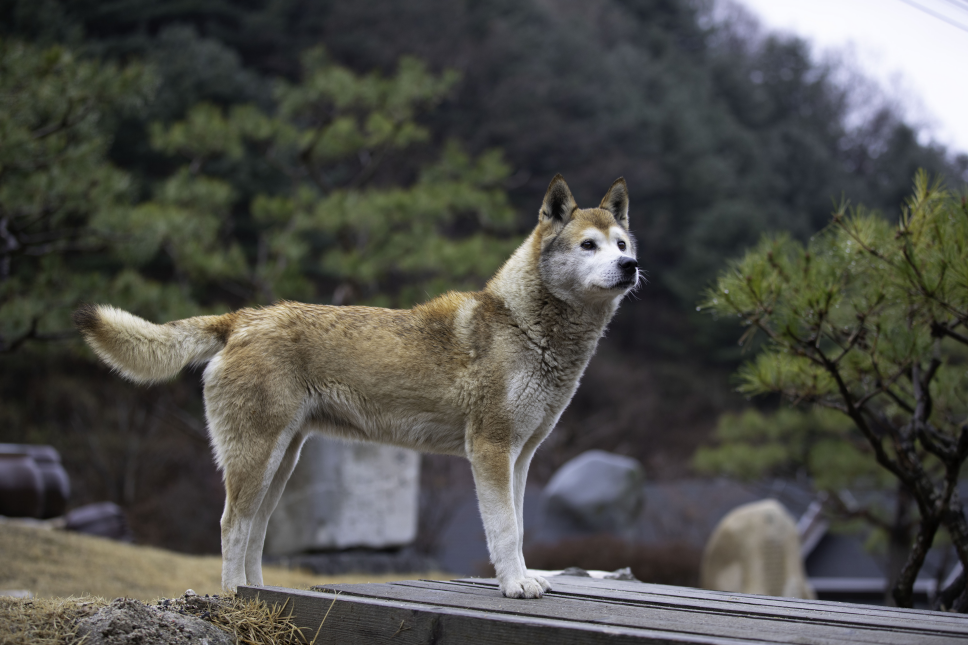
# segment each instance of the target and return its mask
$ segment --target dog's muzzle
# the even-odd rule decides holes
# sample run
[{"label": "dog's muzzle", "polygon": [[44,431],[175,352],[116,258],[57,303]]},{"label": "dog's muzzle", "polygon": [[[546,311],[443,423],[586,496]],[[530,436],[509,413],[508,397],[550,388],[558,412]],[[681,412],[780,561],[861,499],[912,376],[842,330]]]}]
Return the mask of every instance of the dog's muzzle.
[{"label": "dog's muzzle", "polygon": [[628,284],[636,283],[638,269],[638,263],[636,259],[629,257],[624,257],[618,262],[618,266],[622,273],[623,278],[622,282]]}]

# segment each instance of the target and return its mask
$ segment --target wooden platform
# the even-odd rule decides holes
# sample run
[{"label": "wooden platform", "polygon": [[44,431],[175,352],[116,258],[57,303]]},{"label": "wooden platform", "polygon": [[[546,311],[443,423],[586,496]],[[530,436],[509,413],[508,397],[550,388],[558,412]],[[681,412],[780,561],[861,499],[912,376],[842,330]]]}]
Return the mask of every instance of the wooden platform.
[{"label": "wooden platform", "polygon": [[309,642],[318,631],[317,643],[350,645],[382,643],[452,645],[481,644],[645,644],[702,643],[727,645],[768,643],[834,645],[846,644],[929,645],[968,643],[968,615],[819,601],[807,601],[700,590],[689,588],[558,575],[549,579],[554,589],[539,600],[513,600],[502,597],[494,579],[463,579],[451,581],[405,581],[389,583],[327,585],[308,591],[271,587],[239,587],[239,596],[286,604]]}]

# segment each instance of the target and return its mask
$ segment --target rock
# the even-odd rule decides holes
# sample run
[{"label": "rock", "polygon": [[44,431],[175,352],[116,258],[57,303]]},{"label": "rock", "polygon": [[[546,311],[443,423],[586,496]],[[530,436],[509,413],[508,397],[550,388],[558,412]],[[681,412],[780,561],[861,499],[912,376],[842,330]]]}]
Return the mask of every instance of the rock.
[{"label": "rock", "polygon": [[0,597],[18,598],[25,599],[30,599],[34,597],[33,593],[31,591],[22,589],[16,589],[4,590],[0,589]]},{"label": "rock", "polygon": [[634,575],[629,567],[625,567],[608,573],[604,576],[604,579],[623,581],[633,581],[637,582],[639,581]]},{"label": "rock", "polygon": [[597,450],[584,453],[566,463],[555,473],[542,493],[545,520],[549,526],[547,532],[565,535],[576,532],[593,533],[607,532],[620,533],[631,528],[640,514],[644,505],[643,487],[645,475],[642,465],[634,459]]},{"label": "rock", "polygon": [[572,566],[557,572],[540,572],[545,576],[550,575],[580,577],[588,577],[596,579],[623,581],[641,582],[634,576],[629,566],[613,571],[590,571],[577,567]]},{"label": "rock", "polygon": [[127,522],[124,510],[118,505],[112,502],[99,502],[78,507],[67,513],[64,517],[66,530],[103,537],[125,542],[133,542],[133,536]]},{"label": "rock", "polygon": [[31,456],[17,444],[0,444],[0,448],[4,448],[0,453],[0,515],[11,517],[23,517],[38,518],[42,515],[44,498],[44,484],[41,471]]},{"label": "rock", "polygon": [[286,556],[270,556],[264,559],[264,564],[271,564],[293,569],[300,569],[321,575],[336,576],[350,573],[383,574],[411,574],[415,572],[441,571],[441,565],[432,557],[415,552],[411,547],[396,550],[351,549],[335,552],[302,553]]},{"label": "rock", "polygon": [[796,523],[783,506],[775,500],[769,499],[737,507],[723,518],[707,541],[701,565],[700,586],[706,589],[766,595],[812,599],[816,596],[807,582],[801,557],[800,543]]},{"label": "rock", "polygon": [[40,470],[44,486],[44,499],[41,519],[48,519],[60,516],[65,512],[70,495],[70,484],[68,475],[61,462],[61,458],[58,451],[51,445],[27,445],[26,448]]},{"label": "rock", "polygon": [[234,645],[235,638],[204,620],[190,616],[161,610],[132,599],[118,598],[95,614],[78,622],[78,637],[88,636],[84,645]]},{"label": "rock", "polygon": [[316,436],[304,445],[300,459],[268,526],[265,553],[271,556],[290,555],[309,551],[336,550],[361,547],[383,549],[403,546],[415,540],[417,530],[419,483],[419,455],[412,451],[390,446],[347,442]]}]

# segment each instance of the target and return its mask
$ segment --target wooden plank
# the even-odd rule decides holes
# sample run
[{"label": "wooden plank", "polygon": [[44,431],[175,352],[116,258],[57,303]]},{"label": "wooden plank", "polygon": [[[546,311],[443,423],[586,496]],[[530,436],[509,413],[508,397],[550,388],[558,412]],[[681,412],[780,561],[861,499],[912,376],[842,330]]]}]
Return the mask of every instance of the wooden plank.
[{"label": "wooden plank", "polygon": [[[526,642],[530,645],[743,645],[754,641],[711,636],[698,636],[652,629],[637,629],[501,614],[492,614],[474,610],[377,599],[274,587],[241,587],[237,590],[240,598],[258,598],[270,604],[284,605],[309,642],[318,634],[315,642],[320,645],[367,645],[383,643],[398,645],[466,645],[470,643],[484,645],[503,645]],[[757,639],[756,645],[785,645],[779,642]]]},{"label": "wooden plank", "polygon": [[[780,621],[727,612],[710,613],[684,610],[672,607],[657,608],[630,604],[597,602],[550,593],[540,600],[525,601],[502,598],[479,586],[423,581],[419,587],[410,582],[385,584],[345,585],[327,585],[321,588],[350,594],[396,601],[426,603],[438,606],[470,608],[496,614],[507,614],[641,629],[648,628],[697,636],[721,636],[751,642],[763,641],[823,645],[854,643],[874,643],[888,645],[909,645],[912,641],[912,632],[818,623],[808,620]],[[937,645],[966,642],[963,638],[949,635],[920,633],[915,636],[918,642],[927,645]]]},{"label": "wooden plank", "polygon": [[[775,628],[802,635],[812,632],[815,627],[827,626],[864,631],[864,636],[858,637],[857,641],[884,642],[928,642],[927,637],[934,636],[946,641],[965,642],[968,638],[968,620],[961,620],[955,625],[933,621],[936,616],[946,617],[951,615],[934,612],[930,616],[905,617],[829,613],[815,609],[766,608],[746,606],[743,611],[737,611],[735,603],[698,600],[680,597],[673,602],[667,597],[659,597],[658,603],[648,594],[621,593],[579,586],[572,586],[556,580],[556,591],[550,592],[553,597],[564,596],[591,602],[605,603],[611,606],[623,605],[664,611],[664,616],[671,616],[670,612],[691,612],[720,625],[733,618],[742,617],[769,622],[768,630]],[[456,584],[439,581],[406,581],[393,584],[437,588],[441,585]],[[823,635],[835,635],[833,630],[824,630]]]},{"label": "wooden plank", "polygon": [[[860,610],[850,607],[827,607],[835,603],[801,604],[795,602],[760,604],[745,602],[751,596],[739,596],[740,603],[732,599],[735,595],[713,596],[709,598],[697,598],[690,595],[661,595],[642,590],[626,591],[615,591],[613,587],[582,584],[578,582],[588,579],[573,577],[555,577],[553,581],[553,593],[608,602],[616,602],[717,613],[725,613],[783,620],[806,620],[815,623],[868,627],[917,633],[931,633],[948,636],[962,636],[968,638],[968,616],[922,611],[914,613],[884,612],[866,612],[867,606],[860,605]],[[496,589],[496,584],[485,588]],[[454,584],[467,584],[456,580]]]},{"label": "wooden plank", "polygon": [[[931,634],[956,637],[960,636],[968,638],[968,621],[952,624],[937,622],[923,616],[918,618],[827,612],[811,608],[766,607],[751,605],[737,607],[736,603],[719,600],[706,600],[684,597],[674,598],[645,593],[615,592],[608,589],[597,589],[556,581],[554,594],[594,602],[688,611],[716,615],[745,616],[750,618],[780,622],[808,622],[812,624],[835,625],[850,628],[869,628],[918,634]],[[415,582],[402,582],[397,584],[413,585]],[[428,581],[440,585],[441,581]]]},{"label": "wooden plank", "polygon": [[[900,608],[831,601],[809,600],[706,590],[697,588],[681,587],[629,581],[607,580],[573,576],[555,576],[549,580],[553,588],[557,583],[635,593],[649,593],[674,599],[685,598],[727,601],[735,605],[748,605],[768,607],[785,607],[795,609],[807,608],[819,611],[863,615],[885,615],[907,620],[930,617],[931,622],[941,622],[956,626],[968,626],[968,615],[917,609]],[[465,578],[452,581],[498,589],[497,581],[492,578]]]}]

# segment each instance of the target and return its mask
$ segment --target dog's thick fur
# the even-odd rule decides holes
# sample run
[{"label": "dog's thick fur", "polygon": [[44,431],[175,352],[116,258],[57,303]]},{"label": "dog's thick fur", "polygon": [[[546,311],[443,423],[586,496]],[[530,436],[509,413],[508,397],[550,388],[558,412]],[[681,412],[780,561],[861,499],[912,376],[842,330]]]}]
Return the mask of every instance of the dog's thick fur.
[{"label": "dog's thick fur", "polygon": [[430,452],[466,456],[471,463],[490,555],[505,596],[537,598],[550,587],[543,578],[528,575],[522,553],[524,488],[530,460],[572,397],[601,336],[621,300],[639,282],[634,243],[628,231],[628,195],[624,179],[615,181],[598,208],[580,210],[560,174],[553,179],[540,210],[538,226],[480,293],[449,293],[409,310],[311,305],[288,302],[216,316],[203,316],[156,325],[108,305],[84,306],[73,316],[86,341],[105,362],[133,381],[148,383],[171,378],[187,364],[209,363],[204,372],[204,397],[211,441],[225,480],[226,502],[221,522],[224,588],[262,584],[261,559],[267,522],[296,463],[303,442],[312,430],[352,440],[374,441]]}]

